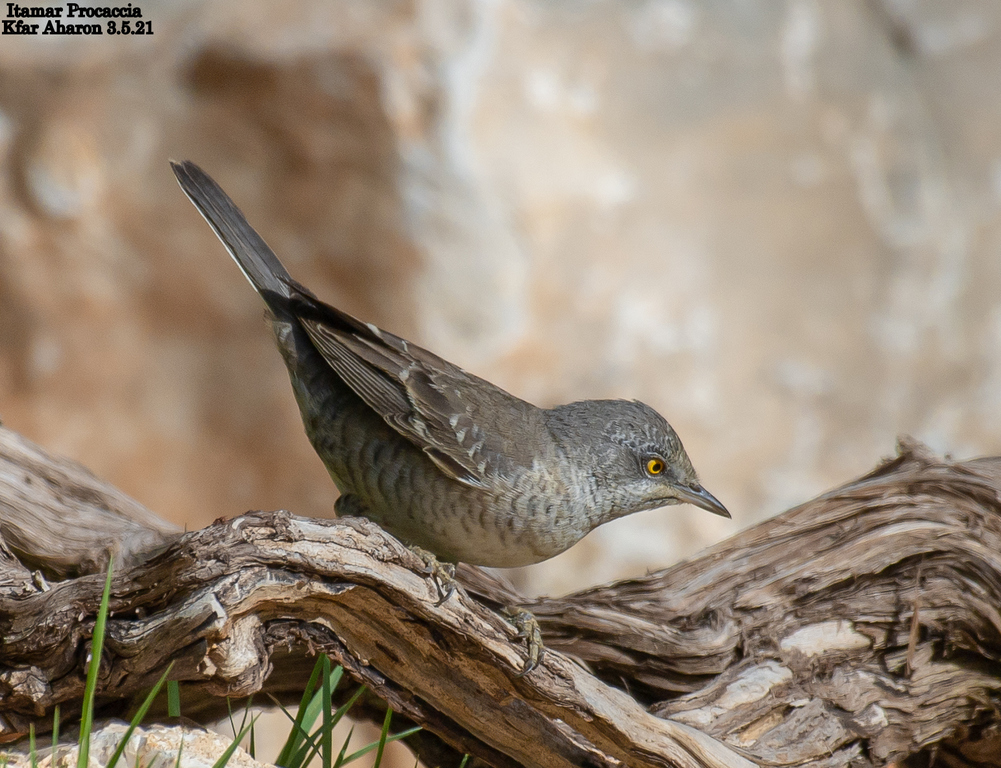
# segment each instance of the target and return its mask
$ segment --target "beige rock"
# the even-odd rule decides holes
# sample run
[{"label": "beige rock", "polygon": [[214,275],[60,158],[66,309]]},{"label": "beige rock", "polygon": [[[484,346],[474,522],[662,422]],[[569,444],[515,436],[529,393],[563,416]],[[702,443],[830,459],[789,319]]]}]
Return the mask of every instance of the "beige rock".
[{"label": "beige rock", "polygon": [[[232,739],[192,725],[183,726],[150,725],[137,728],[132,735],[117,765],[149,768],[211,768],[232,743]],[[106,766],[125,735],[128,725],[119,721],[111,721],[94,728],[89,749],[89,765],[99,768]],[[77,765],[79,750],[77,743],[66,743],[53,752],[51,745],[37,747],[37,768],[71,768]],[[30,768],[32,764],[30,752],[27,744],[0,749],[0,756],[10,760],[5,764],[12,768]],[[268,764],[255,761],[242,747],[237,747],[226,764],[230,768],[262,768]]]}]

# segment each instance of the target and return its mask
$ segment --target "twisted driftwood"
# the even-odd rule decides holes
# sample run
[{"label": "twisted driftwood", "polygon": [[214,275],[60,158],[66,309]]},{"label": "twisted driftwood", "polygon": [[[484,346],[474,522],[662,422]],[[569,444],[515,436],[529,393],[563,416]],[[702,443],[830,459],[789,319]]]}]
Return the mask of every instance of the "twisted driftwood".
[{"label": "twisted driftwood", "polygon": [[[100,572],[113,540],[117,562],[100,684],[99,714],[122,714],[174,661],[173,677],[185,682],[184,715],[208,719],[226,710],[221,698],[264,690],[286,701],[300,694],[316,651],[324,650],[396,710],[432,732],[417,747],[443,765],[468,751],[489,765],[587,766],[878,766],[922,754],[948,766],[1001,766],[1001,458],[957,463],[934,459],[912,444],[868,476],[744,532],[690,561],[653,575],[556,599],[524,600],[482,570],[460,569],[467,591],[436,607],[436,593],[413,554],[365,520],[315,521],[281,513],[254,513],[182,535],[75,465],[48,456],[8,431],[0,431],[0,740],[49,727],[56,703],[67,718],[80,708],[87,648],[103,580]],[[518,679],[525,652],[510,626],[488,606],[517,603],[537,614],[550,652],[538,670]]]}]

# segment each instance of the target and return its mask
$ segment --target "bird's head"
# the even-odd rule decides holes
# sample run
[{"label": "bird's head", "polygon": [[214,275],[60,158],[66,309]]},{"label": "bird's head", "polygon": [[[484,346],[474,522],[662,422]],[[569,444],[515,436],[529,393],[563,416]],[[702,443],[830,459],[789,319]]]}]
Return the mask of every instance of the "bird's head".
[{"label": "bird's head", "polygon": [[551,427],[567,453],[579,466],[588,467],[593,478],[596,501],[605,507],[606,519],[612,519],[636,512],[674,504],[689,503],[718,515],[730,518],[729,512],[714,496],[704,489],[676,432],[654,408],[636,401],[601,400],[573,403],[552,409]]}]

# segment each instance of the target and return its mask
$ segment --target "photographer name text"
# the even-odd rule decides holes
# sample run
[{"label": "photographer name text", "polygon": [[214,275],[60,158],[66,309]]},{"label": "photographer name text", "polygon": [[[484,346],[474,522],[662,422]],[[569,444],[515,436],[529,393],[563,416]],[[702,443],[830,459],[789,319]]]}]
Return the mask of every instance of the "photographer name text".
[{"label": "photographer name text", "polygon": [[130,3],[124,6],[91,6],[71,2],[58,6],[28,6],[6,2],[6,18],[2,20],[2,35],[142,35],[153,34],[151,20],[143,20],[142,9]]}]

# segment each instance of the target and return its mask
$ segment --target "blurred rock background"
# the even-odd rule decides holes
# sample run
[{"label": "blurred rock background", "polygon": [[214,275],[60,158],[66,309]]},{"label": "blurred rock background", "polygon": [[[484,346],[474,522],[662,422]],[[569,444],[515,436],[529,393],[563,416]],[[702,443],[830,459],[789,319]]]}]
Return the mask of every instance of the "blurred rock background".
[{"label": "blurred rock background", "polygon": [[563,557],[515,575],[531,591],[558,592],[663,566],[871,468],[904,432],[959,456],[1001,452],[1001,5],[991,0],[786,0],[488,0],[135,0],[155,34],[141,37],[3,37],[0,62],[0,419],[47,448],[76,458],[159,513],[191,528],[256,507],[330,515],[335,491],[303,435],[284,370],[263,320],[263,306],[173,181],[167,158],[196,160],[221,182],[302,282],[336,305],[400,334],[541,405],[596,396],[639,398],[661,410],[678,430],[706,485],[732,509],[732,524],[688,507],[650,512],[606,526]]}]

